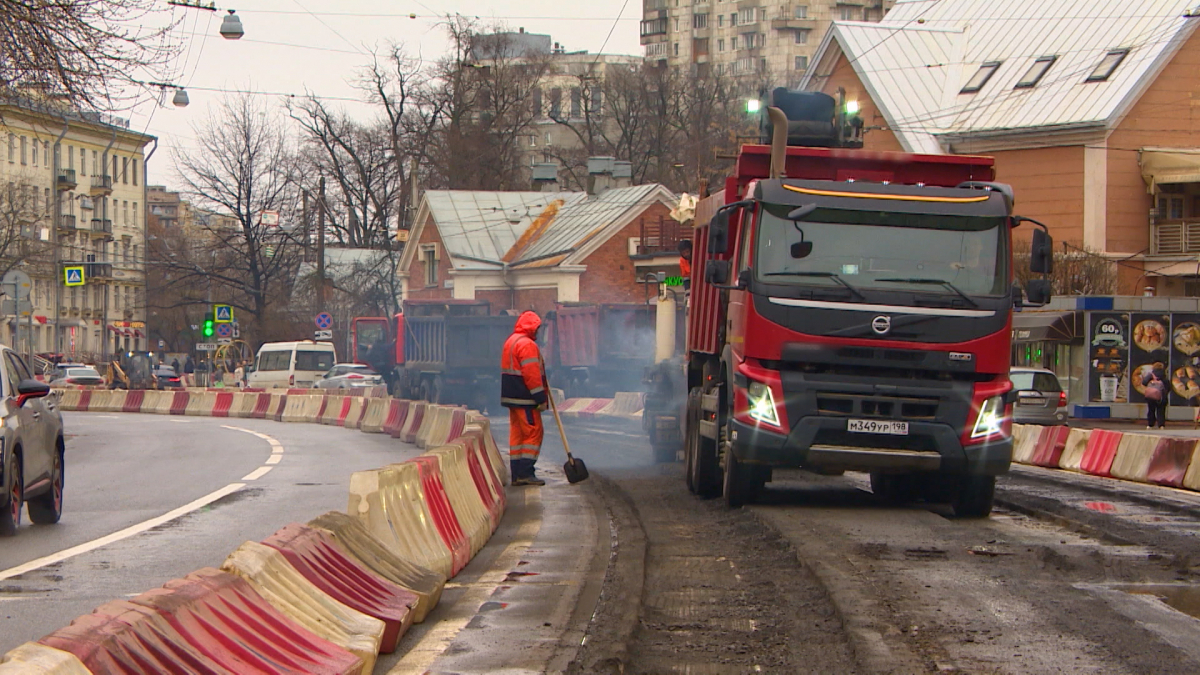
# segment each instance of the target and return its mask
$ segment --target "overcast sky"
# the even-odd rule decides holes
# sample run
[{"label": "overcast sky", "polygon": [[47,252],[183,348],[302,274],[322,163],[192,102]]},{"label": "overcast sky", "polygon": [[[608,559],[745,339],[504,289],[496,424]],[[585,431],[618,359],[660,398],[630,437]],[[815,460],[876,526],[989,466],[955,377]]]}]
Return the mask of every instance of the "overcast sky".
[{"label": "overcast sky", "polygon": [[[149,164],[150,182],[176,186],[173,151],[194,145],[192,124],[210,114],[227,90],[303,95],[306,90],[327,98],[356,98],[360,95],[346,83],[368,61],[367,51],[392,41],[404,44],[410,55],[436,61],[448,48],[444,31],[438,25],[447,13],[505,22],[510,28],[549,34],[569,50],[600,51],[611,28],[605,53],[641,54],[638,29],[642,0],[595,0],[585,3],[556,0],[233,0],[221,0],[218,13],[189,9],[174,8],[181,22],[175,33],[184,46],[170,82],[187,86],[191,105],[182,109],[167,105],[142,104],[129,115],[133,128],[159,137],[159,147]],[[224,40],[218,33],[224,10],[234,8],[242,21],[246,36],[237,41]],[[368,107],[350,101],[332,101],[359,116],[369,116]],[[282,117],[281,95],[263,97]]]}]

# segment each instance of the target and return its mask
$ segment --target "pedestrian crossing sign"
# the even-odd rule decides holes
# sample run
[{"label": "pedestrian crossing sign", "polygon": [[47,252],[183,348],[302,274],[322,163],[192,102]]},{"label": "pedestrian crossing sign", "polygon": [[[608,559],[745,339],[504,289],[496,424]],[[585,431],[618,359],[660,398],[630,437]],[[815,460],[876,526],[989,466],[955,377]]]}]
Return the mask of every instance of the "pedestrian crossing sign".
[{"label": "pedestrian crossing sign", "polygon": [[70,266],[64,268],[64,282],[67,287],[81,286],[85,285],[85,274],[83,266]]},{"label": "pedestrian crossing sign", "polygon": [[233,323],[233,314],[231,306],[227,305],[214,305],[214,323]]}]

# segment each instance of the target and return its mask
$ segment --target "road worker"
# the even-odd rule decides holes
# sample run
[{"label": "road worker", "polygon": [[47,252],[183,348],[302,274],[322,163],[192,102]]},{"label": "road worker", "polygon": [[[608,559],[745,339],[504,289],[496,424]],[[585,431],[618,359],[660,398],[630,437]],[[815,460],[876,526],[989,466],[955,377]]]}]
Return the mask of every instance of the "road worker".
[{"label": "road worker", "polygon": [[680,254],[679,263],[683,285],[685,290],[690,290],[691,263],[693,248],[691,240],[684,239],[679,241],[678,248]]},{"label": "road worker", "polygon": [[535,312],[526,311],[517,320],[514,332],[504,344],[501,361],[501,404],[510,409],[510,465],[513,485],[545,485],[544,481],[535,476],[534,469],[545,434],[540,412],[547,407],[548,395],[539,349],[535,341],[542,321]]}]

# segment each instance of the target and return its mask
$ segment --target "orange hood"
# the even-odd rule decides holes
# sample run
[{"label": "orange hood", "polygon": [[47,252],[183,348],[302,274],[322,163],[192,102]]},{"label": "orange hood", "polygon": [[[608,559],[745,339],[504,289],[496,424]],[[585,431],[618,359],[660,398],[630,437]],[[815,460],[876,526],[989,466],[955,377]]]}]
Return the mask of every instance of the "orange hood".
[{"label": "orange hood", "polygon": [[540,318],[534,311],[526,311],[521,314],[516,323],[515,332],[523,334],[532,339],[536,339],[537,332],[542,323]]}]

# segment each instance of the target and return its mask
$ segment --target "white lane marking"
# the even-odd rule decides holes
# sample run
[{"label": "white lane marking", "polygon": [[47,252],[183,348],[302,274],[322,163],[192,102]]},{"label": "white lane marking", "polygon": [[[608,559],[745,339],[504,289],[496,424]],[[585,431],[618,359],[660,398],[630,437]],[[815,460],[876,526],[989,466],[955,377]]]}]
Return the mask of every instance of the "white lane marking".
[{"label": "white lane marking", "polygon": [[170,419],[168,421],[173,423],[177,423],[190,424],[193,422],[190,420],[174,419]]},{"label": "white lane marking", "polygon": [[243,481],[253,481],[258,479],[270,472],[275,467],[271,466],[262,466],[242,478]]},{"label": "white lane marking", "polygon": [[[541,518],[536,518],[522,523],[510,544],[498,555],[490,569],[475,582],[471,583],[458,601],[451,606],[451,612],[457,616],[445,618],[423,635],[419,641],[410,647],[404,657],[389,671],[387,675],[418,675],[428,672],[431,665],[443,654],[457,636],[478,613],[479,608],[492,597],[532,544],[541,527]],[[535,490],[525,490],[526,504],[535,512],[540,503],[540,494]]]},{"label": "white lane marking", "polygon": [[245,487],[244,483],[239,482],[230,484],[162,515],[136,524],[104,536],[19,565],[0,572],[0,581],[14,577],[100,548],[147,531],[204,507]]},{"label": "white lane marking", "polygon": [[279,463],[282,458],[282,454],[273,454],[266,460],[265,465],[274,465]]}]

